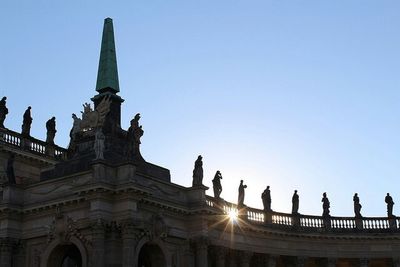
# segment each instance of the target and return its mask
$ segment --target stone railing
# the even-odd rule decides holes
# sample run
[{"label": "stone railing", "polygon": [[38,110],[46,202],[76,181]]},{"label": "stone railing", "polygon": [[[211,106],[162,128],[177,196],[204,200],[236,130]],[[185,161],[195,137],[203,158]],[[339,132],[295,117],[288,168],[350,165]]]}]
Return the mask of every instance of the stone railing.
[{"label": "stone railing", "polygon": [[240,220],[244,220],[248,223],[278,229],[283,229],[291,231],[310,232],[335,232],[339,233],[354,232],[375,233],[400,232],[400,218],[394,217],[363,217],[359,218],[353,217],[344,217],[328,216],[328,217],[308,215],[298,214],[297,215],[272,211],[266,212],[262,210],[249,207],[245,207],[240,210],[237,209],[237,205],[223,200],[218,200],[210,196],[206,196],[206,203],[208,207],[212,208],[215,212],[229,215],[234,210],[238,215],[238,224]]},{"label": "stone railing", "polygon": [[24,136],[21,134],[8,129],[0,129],[0,143],[6,144],[11,146],[16,147],[22,150],[26,150],[39,155],[52,157],[58,159],[65,159],[67,154],[67,150],[66,149],[53,144],[49,144],[43,141],[34,138],[30,136]]}]

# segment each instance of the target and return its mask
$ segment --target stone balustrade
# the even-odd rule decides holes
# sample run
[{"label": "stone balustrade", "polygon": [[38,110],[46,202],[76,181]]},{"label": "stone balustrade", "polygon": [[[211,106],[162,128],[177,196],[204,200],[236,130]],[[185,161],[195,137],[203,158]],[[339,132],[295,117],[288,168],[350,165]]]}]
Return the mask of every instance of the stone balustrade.
[{"label": "stone balustrade", "polygon": [[217,213],[221,213],[229,215],[233,211],[240,215],[240,219],[244,219],[248,223],[256,225],[261,225],[267,227],[281,229],[294,230],[306,232],[326,232],[345,233],[352,232],[377,233],[400,232],[399,223],[400,225],[400,218],[395,217],[391,218],[385,217],[363,217],[359,218],[353,217],[342,217],[332,216],[326,217],[310,215],[296,214],[298,215],[272,211],[266,212],[262,210],[249,207],[245,207],[243,211],[237,211],[237,205],[223,200],[217,200],[210,196],[206,196],[206,203],[208,207],[212,209]]},{"label": "stone balustrade", "polygon": [[0,143],[2,143],[11,146],[37,154],[44,156],[48,156],[59,159],[65,159],[67,154],[67,150],[59,146],[53,144],[49,144],[43,141],[37,139],[30,136],[24,136],[21,134],[11,130],[7,129],[0,129]]}]

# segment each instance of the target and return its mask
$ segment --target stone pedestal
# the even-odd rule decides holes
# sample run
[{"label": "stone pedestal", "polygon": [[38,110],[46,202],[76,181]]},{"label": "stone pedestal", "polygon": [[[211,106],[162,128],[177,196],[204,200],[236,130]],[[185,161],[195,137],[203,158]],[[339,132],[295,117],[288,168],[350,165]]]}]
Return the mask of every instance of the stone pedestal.
[{"label": "stone pedestal", "polygon": [[300,227],[300,216],[297,212],[297,214],[292,214],[292,226],[296,229]]},{"label": "stone pedestal", "polygon": [[264,220],[266,224],[272,224],[272,215],[271,211],[265,211],[264,214],[265,217]]},{"label": "stone pedestal", "polygon": [[356,217],[355,219],[356,229],[358,230],[362,230],[363,228],[363,223],[362,218]]},{"label": "stone pedestal", "polygon": [[392,216],[388,218],[389,222],[389,225],[390,229],[394,230],[397,229],[396,221],[396,217],[394,216]]}]

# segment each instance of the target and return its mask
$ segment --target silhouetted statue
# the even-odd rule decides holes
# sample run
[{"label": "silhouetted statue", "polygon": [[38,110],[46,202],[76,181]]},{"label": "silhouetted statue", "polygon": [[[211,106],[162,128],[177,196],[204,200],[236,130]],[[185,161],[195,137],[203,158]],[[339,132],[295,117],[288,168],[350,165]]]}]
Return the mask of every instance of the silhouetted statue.
[{"label": "silhouetted statue", "polygon": [[213,180],[212,181],[213,185],[214,197],[216,198],[220,198],[220,195],[222,191],[222,187],[221,182],[222,176],[220,172],[221,171],[217,171],[215,175]]},{"label": "silhouetted statue", "polygon": [[80,131],[80,127],[81,119],[77,117],[75,113],[72,114],[73,122],[73,126],[70,132],[70,136],[72,140],[73,139],[75,138],[75,134],[79,132]]},{"label": "silhouetted statue", "polygon": [[355,193],[353,197],[354,206],[354,210],[355,216],[356,218],[360,218],[362,217],[361,212],[362,205],[360,204],[360,200],[357,193]]},{"label": "silhouetted statue", "polygon": [[95,156],[95,160],[105,159],[104,158],[105,140],[105,136],[102,131],[100,127],[96,130],[95,137],[94,147],[96,158]]},{"label": "silhouetted statue", "polygon": [[299,204],[299,195],[297,194],[297,190],[295,190],[293,195],[292,198],[292,214],[298,214]]},{"label": "silhouetted statue", "polygon": [[263,202],[264,210],[265,211],[271,211],[271,201],[270,186],[267,186],[267,187],[263,192],[261,196]]},{"label": "silhouetted statue", "polygon": [[134,119],[131,120],[127,135],[128,143],[128,156],[130,157],[135,156],[139,156],[140,154],[140,145],[141,143],[140,138],[143,136],[144,132],[141,125],[139,127],[140,113],[137,113],[134,118]]},{"label": "silhouetted statue", "polygon": [[4,122],[6,118],[7,113],[8,115],[8,110],[6,106],[6,101],[7,97],[4,96],[0,101],[0,126],[1,128],[5,128],[4,126]]},{"label": "silhouetted statue", "polygon": [[326,192],[324,192],[323,195],[323,197],[321,201],[323,204],[323,212],[322,216],[326,217],[330,216],[330,203],[328,198],[327,197]]},{"label": "silhouetted statue", "polygon": [[203,156],[199,155],[196,161],[195,161],[193,173],[193,177],[192,186],[198,186],[202,185],[203,175],[203,166],[202,157]]},{"label": "silhouetted statue", "polygon": [[32,120],[33,120],[31,116],[31,106],[29,106],[26,110],[23,115],[23,119],[22,130],[21,134],[24,136],[30,136],[30,131]]},{"label": "silhouetted statue", "polygon": [[388,192],[386,198],[385,196],[385,201],[387,204],[387,211],[388,217],[393,217],[393,205],[396,203],[394,203],[392,198]]},{"label": "silhouetted statue", "polygon": [[9,184],[16,184],[16,182],[14,170],[14,161],[15,157],[14,154],[11,154],[7,161],[7,165],[6,172]]},{"label": "silhouetted statue", "polygon": [[241,180],[240,183],[238,190],[238,205],[237,203],[238,208],[240,208],[244,207],[245,188],[247,188],[247,185],[243,185],[243,180]]},{"label": "silhouetted statue", "polygon": [[54,140],[56,132],[56,124],[55,117],[53,117],[47,121],[46,124],[47,133],[46,142],[49,144],[54,144]]}]

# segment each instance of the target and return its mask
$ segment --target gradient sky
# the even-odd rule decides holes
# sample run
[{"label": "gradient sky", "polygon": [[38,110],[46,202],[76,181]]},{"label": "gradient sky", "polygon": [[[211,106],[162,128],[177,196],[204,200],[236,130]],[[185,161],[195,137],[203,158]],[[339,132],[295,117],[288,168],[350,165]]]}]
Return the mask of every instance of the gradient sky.
[{"label": "gradient sky", "polygon": [[272,209],[290,213],[292,190],[298,189],[300,197],[300,213],[321,215],[322,211],[321,194],[326,191],[331,203],[331,215],[353,216],[353,193],[359,192],[363,216],[386,216],[385,194],[389,191],[395,200],[394,213],[400,216],[400,1],[287,1],[283,0],[241,1],[168,1],[162,0],[138,1],[0,1],[2,32],[0,46],[0,94],[8,97],[9,114],[4,125],[20,132],[23,112],[28,105],[32,106],[33,123],[31,133],[36,138],[45,139],[45,122],[54,115],[57,119],[56,143],[66,147],[72,123],[71,113],[79,114],[83,104],[94,95],[103,21],[107,17],[113,17],[121,94],[125,101],[122,108],[122,125],[126,129],[134,115],[140,111],[144,132],[141,151],[146,160],[170,169],[173,183],[190,187],[194,162],[200,153],[204,163],[204,184],[209,186],[217,169],[222,172],[223,197],[229,201],[237,202],[237,188],[241,178],[247,185],[245,205],[262,208],[261,194],[267,185],[271,185]]}]

